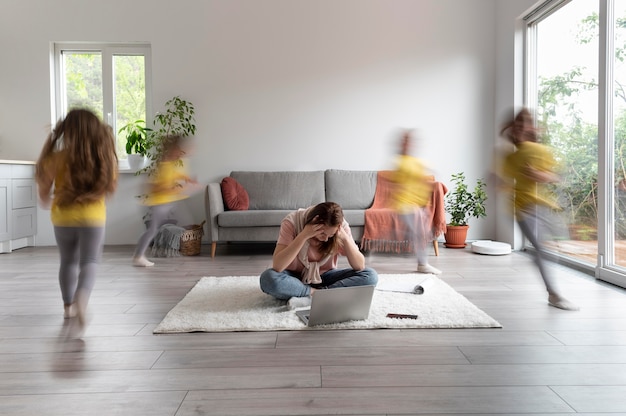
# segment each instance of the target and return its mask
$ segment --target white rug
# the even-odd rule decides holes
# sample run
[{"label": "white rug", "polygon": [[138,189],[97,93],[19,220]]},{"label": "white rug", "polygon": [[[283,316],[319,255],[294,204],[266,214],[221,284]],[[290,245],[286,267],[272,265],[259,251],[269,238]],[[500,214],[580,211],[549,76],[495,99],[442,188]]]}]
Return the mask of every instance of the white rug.
[{"label": "white rug", "polygon": [[[483,327],[500,328],[500,324],[465,298],[440,279],[432,275],[416,274],[405,274],[401,275],[379,275],[379,283],[375,291],[368,320],[347,322],[310,328],[304,325],[293,310],[287,310],[285,301],[280,301],[260,291],[259,276],[203,277],[190,291],[165,317],[153,332],[158,334],[169,333],[203,332],[257,331],[328,329],[418,328],[472,328]],[[411,287],[418,285],[428,277],[429,283],[423,294],[406,293],[380,289]],[[395,319],[386,317],[387,313],[417,314],[419,319]]]}]

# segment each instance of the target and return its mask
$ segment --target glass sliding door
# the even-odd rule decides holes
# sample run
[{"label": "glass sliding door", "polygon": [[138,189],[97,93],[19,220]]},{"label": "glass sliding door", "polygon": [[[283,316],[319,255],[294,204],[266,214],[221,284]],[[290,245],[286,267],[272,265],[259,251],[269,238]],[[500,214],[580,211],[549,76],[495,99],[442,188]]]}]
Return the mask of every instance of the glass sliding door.
[{"label": "glass sliding door", "polygon": [[529,79],[530,91],[528,105],[536,111],[537,124],[541,128],[543,142],[552,147],[560,165],[561,182],[555,185],[555,191],[564,210],[562,216],[565,225],[557,240],[547,247],[559,255],[591,266],[597,262],[598,249],[597,236],[598,212],[598,34],[598,3],[584,0],[574,1],[562,4],[529,25],[529,39],[534,47],[534,52],[529,60],[533,79]]},{"label": "glass sliding door", "polygon": [[614,99],[613,112],[613,134],[615,143],[614,156],[616,181],[615,192],[615,213],[614,232],[610,234],[615,237],[615,264],[626,269],[626,61],[626,0],[615,0],[613,13],[614,47],[615,51],[613,64],[614,88],[613,95]]},{"label": "glass sliding door", "polygon": [[626,287],[626,0],[552,0],[544,3],[525,18],[527,25],[527,43],[526,104],[536,110],[537,123],[543,130],[546,141],[553,146],[562,166],[562,181],[554,187],[561,203],[569,232],[549,248],[557,257],[595,271],[596,277]]},{"label": "glass sliding door", "polygon": [[603,49],[605,57],[606,66],[602,69],[607,87],[605,95],[600,102],[604,107],[604,116],[607,126],[600,138],[606,140],[607,164],[607,184],[606,188],[608,213],[605,222],[607,227],[605,255],[601,258],[602,262],[598,277],[626,287],[626,126],[626,0],[615,0],[604,5],[601,16],[604,20],[606,26],[607,42]]}]

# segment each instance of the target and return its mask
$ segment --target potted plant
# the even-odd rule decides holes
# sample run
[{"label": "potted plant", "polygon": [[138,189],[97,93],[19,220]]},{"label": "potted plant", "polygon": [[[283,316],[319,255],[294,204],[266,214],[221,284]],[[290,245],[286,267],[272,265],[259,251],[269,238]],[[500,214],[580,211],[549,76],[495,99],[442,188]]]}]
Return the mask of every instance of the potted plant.
[{"label": "potted plant", "polygon": [[144,167],[147,150],[147,145],[148,135],[151,130],[150,128],[145,127],[145,120],[135,120],[137,121],[130,122],[119,129],[118,134],[126,134],[126,142],[125,149],[128,156],[128,162],[131,169],[136,171]]},{"label": "potted plant", "polygon": [[464,248],[468,229],[469,228],[468,221],[470,217],[478,218],[486,216],[486,210],[485,203],[487,199],[487,195],[485,191],[486,184],[482,179],[478,179],[473,190],[470,190],[468,186],[465,182],[466,178],[463,172],[452,175],[451,181],[453,185],[452,191],[447,194],[445,198],[445,209],[450,215],[450,220],[446,227],[445,238],[445,246],[451,248]]},{"label": "potted plant", "polygon": [[[190,102],[176,96],[165,103],[165,111],[157,113],[154,118],[154,128],[147,137],[146,147],[148,158],[153,162],[158,161],[161,157],[164,150],[163,143],[164,138],[171,135],[179,135],[183,137],[191,136],[195,134],[196,128],[194,115],[195,111],[194,105]],[[143,169],[151,174],[151,168],[157,165],[153,163]]]}]

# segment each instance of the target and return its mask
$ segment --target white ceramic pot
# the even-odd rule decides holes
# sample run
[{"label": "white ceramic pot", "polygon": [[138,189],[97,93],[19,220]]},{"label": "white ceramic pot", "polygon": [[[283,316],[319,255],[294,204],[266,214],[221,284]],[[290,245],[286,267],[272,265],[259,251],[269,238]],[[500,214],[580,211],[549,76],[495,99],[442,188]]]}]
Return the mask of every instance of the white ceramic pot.
[{"label": "white ceramic pot", "polygon": [[129,167],[132,170],[136,171],[142,169],[145,165],[145,156],[137,154],[127,154]]}]

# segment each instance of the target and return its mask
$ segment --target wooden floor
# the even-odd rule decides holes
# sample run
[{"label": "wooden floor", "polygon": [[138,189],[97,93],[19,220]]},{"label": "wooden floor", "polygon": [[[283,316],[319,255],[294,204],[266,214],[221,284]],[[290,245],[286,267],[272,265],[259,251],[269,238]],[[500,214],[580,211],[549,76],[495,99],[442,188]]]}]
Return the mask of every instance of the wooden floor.
[{"label": "wooden floor", "polygon": [[[568,297],[583,308],[578,312],[563,311],[547,306],[545,291],[530,258],[524,252],[503,256],[481,256],[465,250],[440,248],[440,257],[431,256],[431,263],[444,271],[441,278],[503,325],[503,329],[299,331],[244,333],[202,333],[175,335],[152,335],[153,328],[202,276],[256,275],[270,265],[272,247],[263,245],[220,245],[216,258],[211,259],[206,245],[201,256],[158,259],[155,268],[133,268],[130,264],[131,246],[106,247],[90,306],[91,321],[83,341],[65,342],[61,300],[57,282],[58,255],[55,248],[25,248],[0,257],[0,416],[148,415],[155,416],[228,415],[415,415],[419,414],[474,415],[626,415],[626,292],[579,273],[551,265]],[[416,269],[413,261],[405,257],[370,255],[367,263],[382,273],[408,273]]]}]

